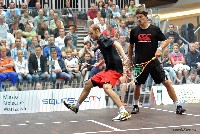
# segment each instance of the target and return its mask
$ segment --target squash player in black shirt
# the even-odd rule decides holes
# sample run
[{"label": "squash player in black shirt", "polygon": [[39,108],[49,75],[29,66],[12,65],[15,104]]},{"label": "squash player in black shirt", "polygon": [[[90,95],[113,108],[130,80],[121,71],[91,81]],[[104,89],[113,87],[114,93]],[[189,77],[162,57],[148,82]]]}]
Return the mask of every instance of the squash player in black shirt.
[{"label": "squash player in black shirt", "polygon": [[[118,107],[119,109],[119,114],[111,120],[116,121],[123,121],[128,119],[132,116],[125,109],[119,97],[112,89],[112,88],[116,83],[118,79],[122,76],[123,72],[123,67],[122,60],[123,60],[124,64],[128,64],[128,58],[125,54],[122,47],[121,46],[118,42],[114,41],[113,40],[102,35],[101,34],[99,26],[95,24],[94,24],[89,27],[88,32],[90,36],[93,40],[97,40],[98,46],[102,53],[104,58],[104,60],[101,64],[105,63],[106,64],[106,68],[105,70],[98,73],[86,82],[83,90],[76,104],[68,104],[64,101],[64,105],[69,109],[76,113],[78,112],[79,107],[89,94],[92,87],[97,86],[104,89],[105,93],[111,98]],[[121,61],[120,54],[122,58],[122,59]]]},{"label": "squash player in black shirt", "polygon": [[[157,26],[152,25],[148,22],[148,18],[147,16],[148,12],[143,8],[139,8],[136,10],[136,14],[139,25],[133,28],[130,33],[130,39],[129,52],[130,66],[134,65],[132,63],[133,47],[135,44],[135,60],[136,64],[144,63],[145,62],[149,61],[154,57],[156,57],[156,59],[150,62],[140,76],[136,78],[135,84],[136,86],[134,92],[134,102],[133,109],[131,113],[132,114],[137,114],[139,111],[139,106],[138,108],[140,94],[140,90],[141,84],[144,84],[149,74],[151,74],[152,78],[153,78],[155,83],[158,84],[162,83],[166,88],[170,97],[173,101],[176,107],[176,112],[177,114],[181,114],[187,110],[183,109],[178,100],[173,87],[172,86],[172,85],[167,78],[163,69],[158,59],[162,54],[162,49],[164,49],[169,43],[169,42],[161,31]],[[158,46],[158,41],[162,41],[162,42],[159,48]]]}]

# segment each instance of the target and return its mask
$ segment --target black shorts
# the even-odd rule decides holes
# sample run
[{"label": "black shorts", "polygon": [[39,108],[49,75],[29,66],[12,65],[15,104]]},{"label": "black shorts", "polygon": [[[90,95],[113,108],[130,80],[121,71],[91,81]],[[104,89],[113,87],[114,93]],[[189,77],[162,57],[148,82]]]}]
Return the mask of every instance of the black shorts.
[{"label": "black shorts", "polygon": [[146,84],[145,83],[147,79],[149,74],[151,75],[153,79],[156,84],[159,84],[168,79],[163,68],[160,63],[159,60],[156,59],[156,60],[151,61],[146,67],[145,69],[139,77],[138,76],[135,82],[136,85]]}]

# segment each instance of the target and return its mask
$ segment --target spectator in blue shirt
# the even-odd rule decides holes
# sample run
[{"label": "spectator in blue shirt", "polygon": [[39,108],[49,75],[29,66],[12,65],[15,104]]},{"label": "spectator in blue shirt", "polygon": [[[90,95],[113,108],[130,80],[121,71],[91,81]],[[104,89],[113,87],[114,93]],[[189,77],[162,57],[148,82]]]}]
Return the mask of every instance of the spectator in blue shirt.
[{"label": "spectator in blue shirt", "polygon": [[[14,9],[15,11],[15,15],[20,15],[20,11],[17,7],[16,9],[16,6],[14,2],[10,2],[9,5],[10,9]],[[8,18],[11,16],[10,10],[7,10],[5,17]]]},{"label": "spectator in blue shirt", "polygon": [[56,49],[58,54],[58,58],[61,58],[61,51],[59,47],[55,46],[55,40],[54,36],[51,36],[49,40],[49,45],[44,48],[43,53],[44,56],[48,58],[47,59],[51,60],[50,59],[50,56],[51,58],[50,53],[51,49],[54,48]]}]

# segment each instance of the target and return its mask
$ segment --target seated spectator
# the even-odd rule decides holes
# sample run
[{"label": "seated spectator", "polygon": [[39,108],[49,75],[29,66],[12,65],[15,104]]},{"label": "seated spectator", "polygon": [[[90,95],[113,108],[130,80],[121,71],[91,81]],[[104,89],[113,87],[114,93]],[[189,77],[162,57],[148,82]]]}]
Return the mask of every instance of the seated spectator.
[{"label": "seated spectator", "polygon": [[7,9],[7,7],[4,3],[4,0],[1,0],[0,2],[1,6],[3,9]]},{"label": "seated spectator", "polygon": [[28,63],[29,72],[32,76],[32,80],[35,84],[39,83],[39,78],[44,79],[45,82],[49,82],[50,75],[49,74],[47,63],[47,58],[43,55],[42,54],[42,47],[38,45],[38,46],[35,47],[35,54],[32,54],[29,56]]},{"label": "seated spectator", "polygon": [[115,29],[112,27],[113,26],[108,23],[106,23],[107,29],[102,32],[103,35],[109,38],[113,38],[114,36]]},{"label": "seated spectator", "polygon": [[174,36],[171,35],[168,37],[169,43],[167,47],[169,49],[170,53],[173,52],[173,47],[175,42],[174,41]]},{"label": "seated spectator", "polygon": [[[107,8],[110,9],[113,13],[112,9],[113,5],[114,5],[113,0],[108,0],[109,7]],[[118,5],[116,5],[116,11],[119,12],[120,10]]]},{"label": "seated spectator", "polygon": [[28,47],[27,45],[28,48],[30,44],[33,36],[34,37],[37,35],[35,31],[33,29],[30,24],[27,23],[25,26],[25,31],[22,32],[23,37],[25,37],[27,42]]},{"label": "seated spectator", "polygon": [[169,38],[169,36],[173,36],[174,38],[174,43],[177,43],[179,39],[179,35],[176,31],[175,33],[175,29],[173,28],[175,28],[173,24],[170,24],[169,27],[169,32],[168,32],[165,34],[166,38]]},{"label": "seated spectator", "polygon": [[48,24],[49,26],[52,19],[53,21],[55,11],[52,9],[50,9],[48,14],[47,17]]},{"label": "seated spectator", "polygon": [[12,0],[9,4],[9,8],[10,10],[7,10],[6,13],[5,17],[7,18],[11,17],[11,11],[13,8],[15,12],[15,15],[20,15],[20,11],[17,7],[16,9],[16,5]]},{"label": "seated spectator", "polygon": [[129,31],[128,33],[128,28],[126,26],[126,22],[125,21],[121,21],[120,23],[119,32],[120,35],[124,35],[126,37],[130,36],[128,35]]},{"label": "seated spectator", "polygon": [[113,18],[113,15],[111,11],[109,14],[108,21],[107,19],[106,24],[109,23],[113,28],[117,28],[119,23],[118,18]]},{"label": "seated spectator", "polygon": [[97,12],[97,18],[96,16],[93,20],[93,23],[99,25],[100,24],[100,20],[102,16],[100,11]]},{"label": "seated spectator", "polygon": [[88,19],[86,23],[85,29],[86,31],[89,25],[90,27],[93,23],[94,18],[98,17],[97,16],[97,11],[98,11],[94,3],[92,3],[90,4],[90,8],[87,12],[87,15]]},{"label": "seated spectator", "polygon": [[40,2],[36,2],[35,4],[35,8],[32,10],[31,15],[33,18],[37,16],[38,16],[39,10],[41,9],[41,5]]},{"label": "seated spectator", "polygon": [[185,43],[180,39],[178,42],[178,43],[180,47],[180,52],[183,53],[184,57],[189,51],[189,44]]},{"label": "seated spectator", "polygon": [[76,30],[76,29],[75,25],[70,25],[69,27],[69,31],[66,36],[70,36],[72,39],[72,45],[76,47],[77,47],[77,42],[78,36],[75,30]]},{"label": "seated spectator", "polygon": [[55,38],[59,37],[59,30],[63,28],[62,25],[61,21],[56,21],[56,28],[52,31],[52,35],[53,34]]},{"label": "seated spectator", "polygon": [[83,75],[83,80],[85,81],[88,80],[89,74],[89,73],[93,67],[94,63],[94,61],[91,57],[90,53],[85,53],[84,57],[82,58],[80,58],[79,63],[79,69],[81,73],[82,77]]},{"label": "seated spectator", "polygon": [[102,16],[100,19],[100,23],[97,25],[100,27],[101,33],[105,30],[106,30],[106,25],[105,20]]},{"label": "seated spectator", "polygon": [[6,23],[10,26],[12,23],[13,22],[15,21],[15,15],[16,17],[15,11],[16,10],[12,9],[10,11],[10,16],[6,18]]},{"label": "seated spectator", "polygon": [[197,74],[197,70],[193,69],[190,71],[190,74],[188,78],[186,80],[186,84],[200,84],[200,79],[198,75]]},{"label": "seated spectator", "polygon": [[22,30],[17,30],[15,33],[15,39],[19,38],[20,40],[21,38],[21,47],[25,47],[23,48],[27,49],[27,42],[25,38],[23,38],[22,34]]},{"label": "seated spectator", "polygon": [[130,3],[128,12],[131,14],[135,15],[135,9],[136,7],[134,3],[134,0],[130,0]]},{"label": "seated spectator", "polygon": [[57,50],[57,54],[58,58],[61,58],[61,51],[59,47],[55,46],[55,40],[54,36],[50,36],[49,40],[49,44],[43,49],[43,54],[49,61],[51,58],[50,52],[52,48],[55,48]]},{"label": "seated spectator", "polygon": [[78,52],[79,56],[78,54],[79,58],[83,58],[85,54],[86,53],[90,53],[90,56],[93,57],[94,57],[94,52],[91,47],[91,42],[87,41],[84,43],[84,47]]},{"label": "seated spectator", "polygon": [[50,21],[50,23],[49,28],[53,31],[57,28],[57,24],[58,24],[61,26],[59,27],[64,29],[64,26],[62,21],[60,20],[59,19],[58,13],[54,13],[53,20]]},{"label": "seated spectator", "polygon": [[[26,3],[22,3],[21,6],[21,14],[25,13],[24,12],[27,8],[27,7]],[[30,3],[30,2],[29,1],[29,3]]]},{"label": "seated spectator", "polygon": [[121,13],[120,19],[126,22],[128,18],[126,15],[126,11],[127,10],[123,9],[122,8]]},{"label": "seated spectator", "polygon": [[32,37],[32,39],[30,47],[28,49],[28,53],[29,57],[31,54],[35,54],[35,49],[37,45],[38,47],[38,41],[37,37]]},{"label": "seated spectator", "polygon": [[120,13],[116,8],[116,4],[113,4],[112,6],[112,10],[113,18],[120,18],[121,14]]},{"label": "seated spectator", "polygon": [[119,30],[120,29],[116,28],[115,27],[114,36],[112,39],[116,41],[120,42],[120,37]]},{"label": "seated spectator", "polygon": [[128,56],[128,45],[129,45],[126,41],[126,36],[124,35],[120,35],[120,40],[119,41],[126,55]]},{"label": "seated spectator", "polygon": [[67,56],[65,60],[64,60],[67,71],[69,73],[71,77],[71,82],[74,82],[75,78],[76,79],[78,84],[80,83],[81,79],[81,74],[79,70],[79,68],[78,59],[72,56],[72,50],[70,49],[68,49],[65,51]]},{"label": "seated spectator", "polygon": [[133,28],[134,28],[135,24],[134,19],[134,15],[133,14],[129,14],[128,19],[128,21],[126,23],[126,28],[127,26],[129,30]]},{"label": "seated spectator", "polygon": [[76,25],[76,17],[72,10],[71,6],[70,8],[70,3],[71,2],[67,1],[65,3],[65,8],[63,8],[62,13],[62,18],[64,21],[65,22],[65,26],[68,26],[69,24],[69,20],[72,20],[73,21],[73,25]]},{"label": "seated spectator", "polygon": [[200,42],[195,42],[194,45],[195,43],[195,47],[198,52],[200,52]]},{"label": "seated spectator", "polygon": [[72,50],[72,54],[73,56],[77,56],[78,54],[77,50],[76,49],[72,44],[72,38],[70,36],[66,36],[64,40],[65,45],[61,50],[62,54],[62,58],[66,58],[66,53],[64,52],[68,49],[71,49]]},{"label": "seated spectator", "polygon": [[170,54],[172,66],[175,71],[176,73],[177,71],[177,76],[179,80],[182,80],[183,79],[182,75],[182,71],[184,74],[185,79],[187,79],[189,70],[190,70],[190,67],[187,65],[185,65],[185,59],[182,53],[181,54],[179,50],[179,46],[176,42],[176,44],[174,44],[173,48],[173,52]]},{"label": "seated spectator", "polygon": [[[0,48],[2,46],[6,47],[6,39],[1,39],[0,44]],[[10,51],[7,47],[6,50],[6,56],[9,57],[11,56],[11,52]]]},{"label": "seated spectator", "polygon": [[56,79],[61,78],[65,80],[65,82],[70,81],[71,79],[71,77],[66,68],[64,61],[58,57],[58,54],[57,49],[53,48],[51,50],[51,56],[52,60],[54,63],[54,65],[49,66],[49,72],[51,72],[50,75],[51,73],[51,77],[50,77],[52,82],[55,83],[56,81]]},{"label": "seated spectator", "polygon": [[18,56],[17,60],[14,61],[14,64],[15,70],[18,75],[18,79],[19,89],[22,90],[23,90],[24,87],[23,82],[24,82],[23,79],[27,79],[28,80],[29,88],[31,91],[32,77],[29,73],[28,66],[28,59],[25,60],[23,57],[23,52],[22,50],[18,50],[17,53],[17,58]]},{"label": "seated spectator", "polygon": [[0,48],[0,53],[1,57],[0,62],[0,91],[2,91],[2,81],[6,80],[6,79],[10,80],[13,87],[9,88],[12,90],[16,90],[16,87],[13,86],[16,86],[18,77],[17,78],[17,74],[14,70],[14,63],[12,57],[9,57],[9,59],[6,55],[6,47],[2,46]]},{"label": "seated spectator", "polygon": [[28,58],[28,54],[27,49],[26,49],[23,47],[21,47],[21,38],[17,38],[15,41],[15,43],[16,47],[11,50],[11,55],[15,62],[15,59],[16,61],[18,56],[17,55],[17,51],[20,50],[23,52],[23,57],[26,61]]},{"label": "seated spectator", "polygon": [[130,5],[126,4],[124,6],[125,13],[126,11],[126,15],[128,18],[131,13],[129,11],[129,6]]},{"label": "seated spectator", "polygon": [[32,20],[33,23],[33,18],[34,17],[30,16],[29,11],[27,8],[25,11],[24,9],[24,13],[22,15],[20,22],[21,23],[24,25],[27,25],[25,24],[29,21],[27,20]]},{"label": "seated spectator", "polygon": [[39,15],[35,17],[33,21],[34,22],[34,26],[37,27],[38,27],[38,25],[39,23],[47,21],[47,19],[44,15],[44,13],[43,9],[40,9],[38,14]]},{"label": "seated spectator", "polygon": [[90,78],[101,71],[105,69],[105,65],[104,61],[103,54],[102,54],[100,49],[97,49],[95,52],[95,63],[93,67],[90,72],[89,77]]},{"label": "seated spectator", "polygon": [[167,71],[167,73],[168,73],[170,78],[169,79],[170,81],[176,84],[180,84],[181,81],[179,80],[176,74],[176,73],[172,67],[170,53],[168,48],[166,48],[165,50],[164,48],[163,54],[161,58],[161,62],[165,71]]},{"label": "seated spectator", "polygon": [[65,31],[62,27],[60,30],[59,28],[59,37],[55,38],[55,45],[61,49],[62,48],[65,46],[64,40],[65,38]]},{"label": "seated spectator", "polygon": [[191,43],[190,46],[190,50],[186,55],[186,64],[192,69],[197,69],[198,75],[200,75],[200,52],[197,51],[194,43]]},{"label": "seated spectator", "polygon": [[107,17],[108,19],[109,15],[112,11],[109,9],[108,8],[109,4],[106,2],[104,5],[104,7],[101,11],[102,17],[106,19]]},{"label": "seated spectator", "polygon": [[49,33],[48,29],[47,31],[44,31],[44,38],[40,40],[39,45],[43,48],[45,48],[48,44],[48,40],[50,36]]},{"label": "seated spectator", "polygon": [[0,27],[2,27],[8,30],[9,30],[9,28],[8,24],[5,23],[5,17],[0,15]]}]

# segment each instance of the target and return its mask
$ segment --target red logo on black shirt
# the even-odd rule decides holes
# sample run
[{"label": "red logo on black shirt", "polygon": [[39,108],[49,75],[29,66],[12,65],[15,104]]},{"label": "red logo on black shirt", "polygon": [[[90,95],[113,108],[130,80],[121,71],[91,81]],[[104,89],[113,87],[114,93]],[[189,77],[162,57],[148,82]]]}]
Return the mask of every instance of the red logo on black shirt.
[{"label": "red logo on black shirt", "polygon": [[139,41],[137,42],[151,42],[151,37],[150,39],[151,34],[140,34],[139,33],[138,38]]}]

